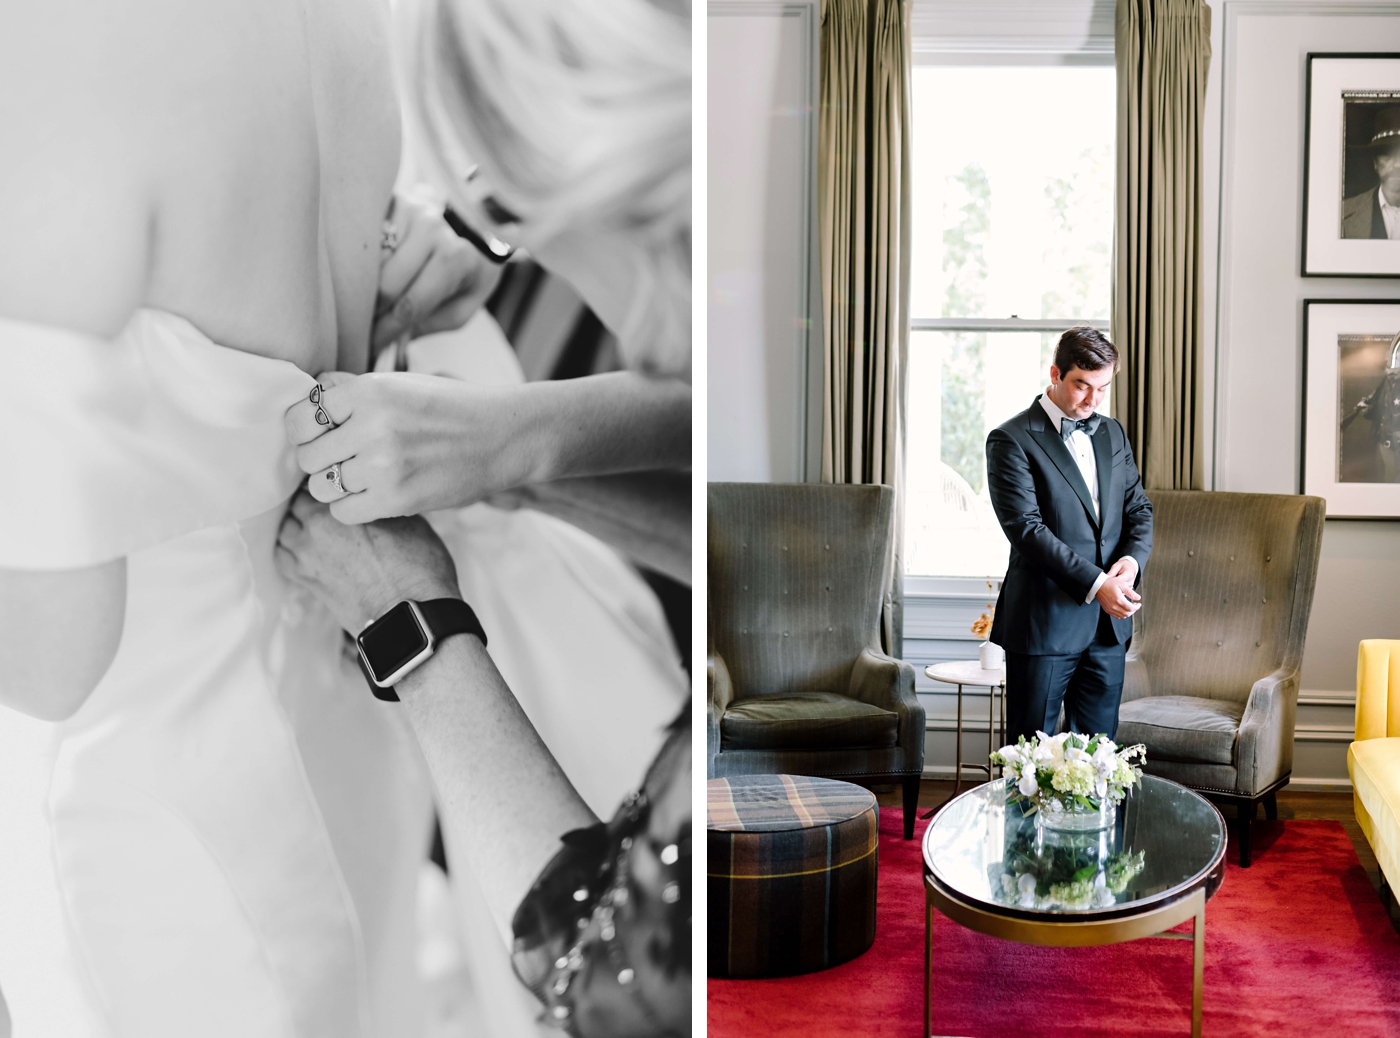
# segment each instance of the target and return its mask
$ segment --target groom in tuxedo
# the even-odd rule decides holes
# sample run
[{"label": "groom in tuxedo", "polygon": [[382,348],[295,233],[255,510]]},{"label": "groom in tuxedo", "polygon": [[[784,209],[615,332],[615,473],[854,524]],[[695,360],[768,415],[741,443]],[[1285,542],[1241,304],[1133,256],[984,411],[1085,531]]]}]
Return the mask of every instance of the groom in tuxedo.
[{"label": "groom in tuxedo", "polygon": [[989,433],[986,450],[990,496],[999,521],[1011,545],[1008,570],[999,595],[990,640],[1006,651],[1007,740],[1041,731],[1053,734],[1063,703],[1067,729],[1084,733],[1116,734],[1127,644],[1140,599],[1136,591],[1152,545],[1152,511],[1123,428],[1116,420],[1095,413],[1118,365],[1118,351],[1102,333],[1090,327],[1074,327],[1061,335],[1050,371],[1051,385],[1023,411]]}]

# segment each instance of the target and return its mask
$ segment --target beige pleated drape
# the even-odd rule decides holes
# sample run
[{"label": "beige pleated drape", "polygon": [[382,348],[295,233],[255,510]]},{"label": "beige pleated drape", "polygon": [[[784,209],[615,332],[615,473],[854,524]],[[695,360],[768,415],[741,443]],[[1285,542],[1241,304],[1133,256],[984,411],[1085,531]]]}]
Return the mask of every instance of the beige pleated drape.
[{"label": "beige pleated drape", "polygon": [[820,266],[823,309],[824,387],[821,478],[823,482],[888,484],[897,490],[892,532],[895,542],[884,617],[886,649],[897,657],[902,649],[902,469],[908,334],[909,265],[910,51],[907,8],[898,0],[823,0],[821,22],[818,181]]},{"label": "beige pleated drape", "polygon": [[1113,386],[1113,413],[1124,424],[1146,486],[1155,489],[1204,489],[1204,442],[1201,270],[1201,135],[1210,51],[1210,10],[1202,0],[1117,0],[1115,50],[1117,77],[1117,140],[1115,260],[1112,336],[1123,358]]}]

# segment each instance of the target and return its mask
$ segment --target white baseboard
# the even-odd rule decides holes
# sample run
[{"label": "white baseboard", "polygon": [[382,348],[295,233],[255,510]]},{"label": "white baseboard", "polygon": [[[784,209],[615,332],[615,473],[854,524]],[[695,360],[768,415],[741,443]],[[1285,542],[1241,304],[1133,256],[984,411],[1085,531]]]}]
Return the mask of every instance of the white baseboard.
[{"label": "white baseboard", "polygon": [[[1295,789],[1301,792],[1337,792],[1348,793],[1352,792],[1352,782],[1346,778],[1292,776],[1286,789]],[[940,781],[955,781],[954,768],[950,765],[925,765],[922,775],[923,780]],[[985,774],[971,769],[964,764],[964,782],[970,779],[976,782],[985,781]]]},{"label": "white baseboard", "polygon": [[1332,742],[1349,743],[1354,741],[1354,725],[1327,725],[1315,724],[1313,725],[1295,725],[1295,741],[1310,742]]},{"label": "white baseboard", "polygon": [[1349,778],[1339,778],[1329,777],[1315,778],[1292,776],[1286,789],[1295,789],[1305,792],[1340,792],[1351,793],[1353,788]]}]

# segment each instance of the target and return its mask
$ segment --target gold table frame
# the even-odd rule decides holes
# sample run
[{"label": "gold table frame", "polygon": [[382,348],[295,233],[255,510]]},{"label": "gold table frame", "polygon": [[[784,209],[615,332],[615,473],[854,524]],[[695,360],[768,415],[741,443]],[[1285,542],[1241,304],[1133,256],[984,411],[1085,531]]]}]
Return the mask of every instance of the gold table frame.
[{"label": "gold table frame", "polygon": [[[1193,965],[1191,1038],[1201,1038],[1202,1028],[1205,903],[1223,881],[1226,844],[1224,818],[1212,803],[1223,836],[1215,858],[1192,880],[1175,891],[1171,901],[1148,901],[1139,912],[1130,910],[1110,917],[1079,917],[1045,913],[1033,918],[1008,910],[1005,914],[967,903],[950,891],[933,874],[928,863],[927,840],[933,826],[926,830],[921,853],[926,894],[923,1035],[932,1038],[933,936],[935,908],[952,921],[976,932],[1021,943],[1057,947],[1088,947],[1152,937],[1193,941]],[[1191,934],[1166,933],[1187,920],[1194,920]]]},{"label": "gold table frame", "polygon": [[[933,913],[936,908],[950,919],[974,931],[1020,943],[1059,947],[1082,947],[1122,942],[1147,937],[1193,940],[1192,1038],[1201,1038],[1205,920],[1205,893],[1203,884],[1179,900],[1150,908],[1142,913],[1104,920],[1068,921],[1033,920],[1001,915],[967,905],[944,892],[932,876],[926,874],[926,927],[924,985],[923,1034],[932,1038]],[[1193,934],[1170,934],[1165,931],[1194,917]]]}]

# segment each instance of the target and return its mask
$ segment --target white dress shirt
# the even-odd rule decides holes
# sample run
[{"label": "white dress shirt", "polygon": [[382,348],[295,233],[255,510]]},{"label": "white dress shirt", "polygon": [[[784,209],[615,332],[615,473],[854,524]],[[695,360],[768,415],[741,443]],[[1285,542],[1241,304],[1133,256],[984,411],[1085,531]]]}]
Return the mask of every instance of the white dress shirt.
[{"label": "white dress shirt", "polygon": [[[1100,508],[1096,461],[1091,438],[1081,429],[1076,428],[1070,435],[1066,443],[1086,483],[1094,509],[1095,517],[1099,518]],[[1039,400],[1049,418],[1054,432],[1061,433],[1061,420],[1071,418],[1052,401],[1048,387]],[[1100,572],[1084,602],[1092,601],[1107,577],[1106,572]],[[1135,577],[1137,568],[1136,560],[1125,556],[1132,563]]]},{"label": "white dress shirt", "polygon": [[1387,201],[1384,189],[1378,186],[1377,191],[1377,196],[1388,238],[1393,240],[1400,237],[1400,207],[1394,206]]}]

